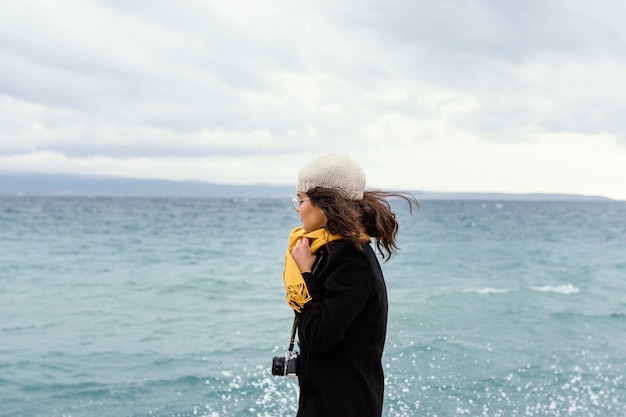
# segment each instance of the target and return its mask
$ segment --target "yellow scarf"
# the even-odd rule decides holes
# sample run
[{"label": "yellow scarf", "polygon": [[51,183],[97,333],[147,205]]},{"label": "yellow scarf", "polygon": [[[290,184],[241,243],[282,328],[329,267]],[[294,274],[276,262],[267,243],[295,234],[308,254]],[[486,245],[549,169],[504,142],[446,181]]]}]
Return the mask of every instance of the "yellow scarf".
[{"label": "yellow scarf", "polygon": [[330,234],[327,230],[322,228],[308,233],[300,227],[296,227],[290,234],[289,239],[289,246],[286,252],[285,261],[284,274],[283,275],[287,302],[295,311],[300,312],[301,309],[311,298],[301,273],[296,263],[291,254],[291,251],[295,246],[298,240],[304,237],[308,238],[310,243],[311,253],[315,253],[320,248],[324,245],[335,240],[341,239],[340,235]]}]

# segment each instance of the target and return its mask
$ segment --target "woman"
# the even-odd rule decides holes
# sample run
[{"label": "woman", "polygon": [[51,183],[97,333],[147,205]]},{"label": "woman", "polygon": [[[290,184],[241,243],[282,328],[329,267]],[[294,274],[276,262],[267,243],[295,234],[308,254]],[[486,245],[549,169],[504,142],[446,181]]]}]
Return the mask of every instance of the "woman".
[{"label": "woman", "polygon": [[298,197],[294,199],[294,206],[301,216],[302,227],[294,229],[290,236],[290,245],[286,255],[284,276],[288,303],[296,312],[300,350],[299,386],[300,390],[298,417],[380,417],[382,412],[384,381],[381,359],[385,342],[388,306],[385,282],[377,257],[369,243],[371,237],[384,260],[389,258],[397,251],[396,240],[398,225],[386,197],[400,197],[408,201],[410,210],[417,201],[413,195],[375,191],[365,191],[365,175],[359,164],[344,154],[328,152],[300,170],[298,180]]}]

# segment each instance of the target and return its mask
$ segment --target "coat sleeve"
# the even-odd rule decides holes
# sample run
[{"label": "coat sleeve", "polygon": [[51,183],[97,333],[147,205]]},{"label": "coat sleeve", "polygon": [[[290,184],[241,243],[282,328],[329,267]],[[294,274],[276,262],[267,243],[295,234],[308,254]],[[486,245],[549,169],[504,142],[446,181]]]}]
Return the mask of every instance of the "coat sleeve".
[{"label": "coat sleeve", "polygon": [[305,305],[299,317],[299,335],[313,352],[324,352],[330,350],[343,339],[347,329],[364,308],[371,293],[373,277],[371,266],[365,254],[357,250],[352,244],[341,246],[338,253],[334,253],[325,269],[330,272],[322,287],[318,289],[319,284],[312,273],[304,273],[303,276],[313,299]]}]

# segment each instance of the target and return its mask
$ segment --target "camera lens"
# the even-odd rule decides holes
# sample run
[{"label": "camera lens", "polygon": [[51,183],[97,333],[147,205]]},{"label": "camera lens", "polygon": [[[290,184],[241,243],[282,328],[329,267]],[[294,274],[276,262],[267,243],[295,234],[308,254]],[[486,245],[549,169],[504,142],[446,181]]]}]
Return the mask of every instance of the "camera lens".
[{"label": "camera lens", "polygon": [[272,375],[276,375],[283,376],[285,375],[285,358],[283,357],[274,357],[272,363]]}]

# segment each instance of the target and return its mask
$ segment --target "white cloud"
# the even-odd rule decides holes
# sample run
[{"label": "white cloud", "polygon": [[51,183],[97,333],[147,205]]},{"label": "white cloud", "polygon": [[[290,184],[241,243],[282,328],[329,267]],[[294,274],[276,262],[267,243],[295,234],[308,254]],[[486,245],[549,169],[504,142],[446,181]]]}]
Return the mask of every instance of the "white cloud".
[{"label": "white cloud", "polygon": [[620,1],[601,0],[599,5],[578,1],[564,3],[479,1],[462,5],[454,1],[431,2],[395,1],[391,4],[378,0],[304,3],[282,0],[214,2],[180,1],[174,6],[158,2],[27,0],[0,4],[0,169],[84,173],[244,183],[291,183],[299,166],[319,153],[332,149],[348,151],[361,160],[375,186],[447,191],[559,192],[605,195],[625,199],[626,129],[622,120],[626,99],[624,46],[626,31],[619,17],[626,9]]},{"label": "white cloud", "polygon": [[[612,196],[621,199],[626,199],[626,190],[623,186],[626,175],[626,148],[618,144],[615,137],[605,134],[592,136],[575,133],[541,134],[531,137],[529,141],[503,144],[484,141],[477,137],[458,132],[458,137],[452,129],[448,138],[435,141],[424,141],[416,143],[412,148],[392,148],[378,147],[375,153],[359,155],[365,161],[371,185],[434,191],[445,190],[454,191],[505,192],[528,193],[538,192]],[[400,168],[393,170],[385,169],[387,164]],[[388,160],[388,164],[380,163]]]}]

